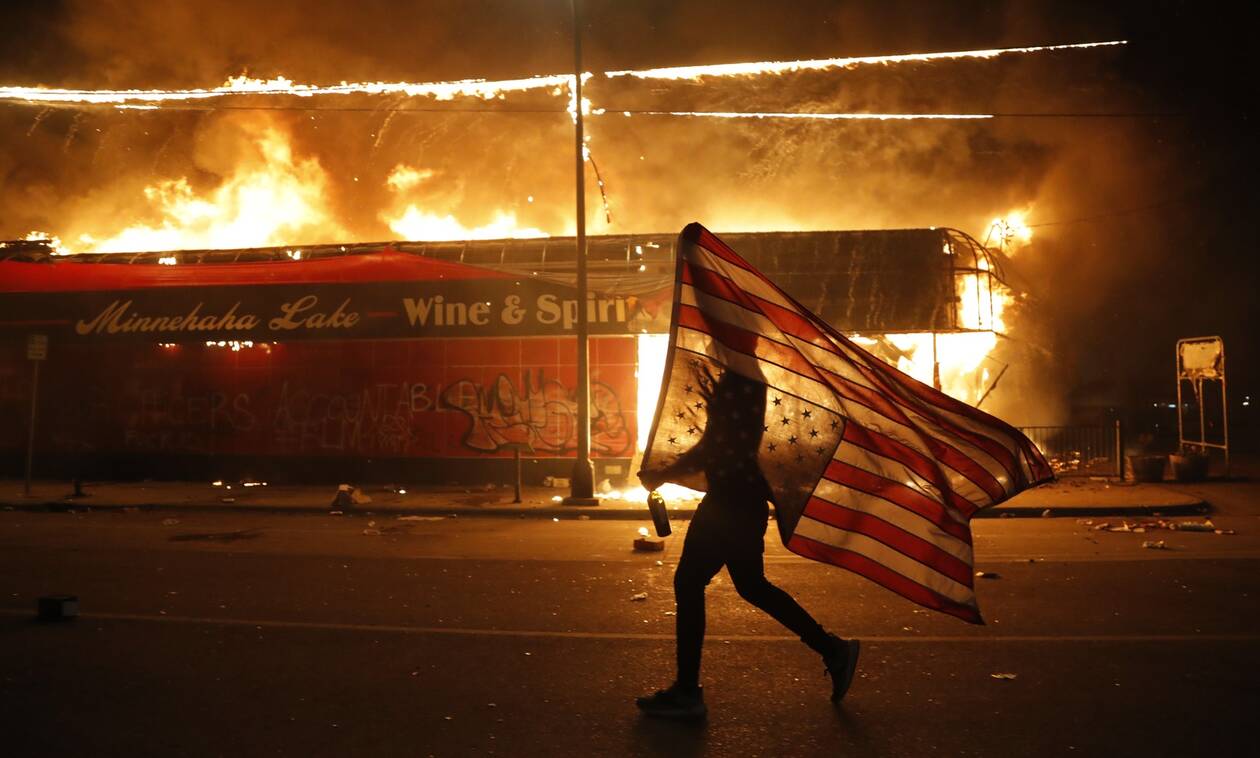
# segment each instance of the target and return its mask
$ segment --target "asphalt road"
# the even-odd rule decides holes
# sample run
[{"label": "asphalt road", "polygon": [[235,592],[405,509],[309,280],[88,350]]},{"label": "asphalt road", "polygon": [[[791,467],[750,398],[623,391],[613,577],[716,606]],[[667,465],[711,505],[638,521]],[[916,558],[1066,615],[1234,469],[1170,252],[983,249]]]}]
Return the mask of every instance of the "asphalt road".
[{"label": "asphalt road", "polygon": [[[1249,490],[1216,523],[1239,534],[1097,532],[1071,518],[976,521],[977,567],[999,576],[976,581],[987,625],[979,628],[922,610],[851,574],[792,556],[771,543],[767,571],[833,631],[865,640],[858,678],[841,708],[830,704],[820,662],[805,647],[736,596],[724,573],[709,590],[709,635],[703,672],[710,717],[696,726],[640,718],[632,698],[668,683],[672,674],[672,572],[684,523],[663,555],[632,552],[636,522],[481,519],[401,520],[390,518],[188,513],[0,513],[0,709],[5,755],[590,755],[748,756],[925,755],[1200,755],[1250,752],[1250,722],[1260,705],[1260,637],[1255,610],[1260,590],[1260,522]],[[75,622],[47,625],[32,620],[36,596],[56,591],[80,595],[83,615]],[[1142,549],[1147,539],[1164,540],[1169,550]]]}]

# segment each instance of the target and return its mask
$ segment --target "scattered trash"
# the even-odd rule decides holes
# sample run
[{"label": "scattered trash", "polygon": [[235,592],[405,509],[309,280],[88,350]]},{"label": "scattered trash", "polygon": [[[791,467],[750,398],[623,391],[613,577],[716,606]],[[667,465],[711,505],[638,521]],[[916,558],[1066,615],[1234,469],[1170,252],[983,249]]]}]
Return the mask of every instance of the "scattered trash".
[{"label": "scattered trash", "polygon": [[221,502],[230,504],[236,502],[235,497],[222,497]]},{"label": "scattered trash", "polygon": [[1051,509],[1047,508],[1040,514],[1042,518],[1046,518],[1051,517],[1052,513]]},{"label": "scattered trash", "polygon": [[380,529],[372,528],[367,528],[362,531],[362,535],[369,536],[381,536],[382,533]]},{"label": "scattered trash", "polygon": [[976,571],[975,574],[976,577],[989,579],[996,579],[1000,578],[1000,574],[996,572],[986,571]]},{"label": "scattered trash", "polygon": [[629,599],[632,601],[643,601],[647,600],[648,596],[648,592],[641,592],[634,595]]},{"label": "scattered trash", "polygon": [[581,514],[579,515],[578,515],[577,519],[583,521],[589,521],[591,517],[587,514]]},{"label": "scattered trash", "polygon": [[180,520],[175,518],[166,518],[161,522],[163,526],[172,526],[180,524]]},{"label": "scattered trash", "polygon": [[1108,531],[1113,532],[1131,532],[1132,530],[1127,522],[1121,522],[1123,523],[1119,526],[1108,527]]},{"label": "scattered trash", "polygon": [[991,673],[991,678],[999,680],[1015,680],[1018,675],[1014,673]]},{"label": "scattered trash", "polygon": [[37,601],[37,618],[42,621],[68,621],[78,616],[79,610],[79,601],[76,595],[50,595],[39,597]]},{"label": "scattered trash", "polygon": [[446,518],[442,516],[433,516],[411,515],[405,515],[397,517],[397,520],[402,521],[440,521]]},{"label": "scattered trash", "polygon": [[553,517],[552,521],[555,522],[559,522],[560,519],[557,517]]},{"label": "scattered trash", "polygon": [[1188,531],[1211,532],[1216,531],[1216,527],[1210,519],[1206,519],[1202,522],[1178,522],[1172,526],[1179,531]]},{"label": "scattered trash", "polygon": [[1221,535],[1235,535],[1237,531],[1230,529],[1216,529],[1214,534]]},{"label": "scattered trash", "polygon": [[330,510],[329,515],[335,516],[339,516],[343,515],[343,511],[339,510]]},{"label": "scattered trash", "polygon": [[225,483],[221,480],[216,480],[212,482],[212,486],[217,487],[221,487]]},{"label": "scattered trash", "polygon": [[1163,540],[1155,541],[1151,541],[1149,540],[1142,543],[1142,548],[1148,549],[1165,550],[1169,549]]},{"label": "scattered trash", "polygon": [[339,514],[350,509],[354,503],[351,496],[352,487],[348,484],[340,484],[329,509]]},{"label": "scattered trash", "polygon": [[676,611],[666,611],[665,610],[664,615],[669,616],[676,616]]},{"label": "scattered trash", "polygon": [[367,504],[372,502],[371,498],[359,488],[356,487],[351,490],[350,497],[353,504],[358,505]]},{"label": "scattered trash", "polygon": [[543,485],[547,487],[558,488],[566,488],[570,487],[570,478],[548,476],[543,479]]},{"label": "scattered trash", "polygon": [[563,497],[558,495],[551,497],[551,502],[559,503],[563,501]]},{"label": "scattered trash", "polygon": [[1094,531],[1099,531],[1111,528],[1110,527],[1110,524],[1107,522],[1102,522],[1092,526],[1091,529]]}]

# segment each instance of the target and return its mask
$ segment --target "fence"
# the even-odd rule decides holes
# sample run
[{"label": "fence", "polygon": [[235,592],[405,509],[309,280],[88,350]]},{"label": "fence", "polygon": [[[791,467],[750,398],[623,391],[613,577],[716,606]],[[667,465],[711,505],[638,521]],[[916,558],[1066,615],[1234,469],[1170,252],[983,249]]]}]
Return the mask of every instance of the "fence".
[{"label": "fence", "polygon": [[1021,427],[1020,431],[1033,441],[1046,457],[1057,476],[1096,476],[1123,477],[1123,447],[1120,422],[1110,426],[1043,426]]}]

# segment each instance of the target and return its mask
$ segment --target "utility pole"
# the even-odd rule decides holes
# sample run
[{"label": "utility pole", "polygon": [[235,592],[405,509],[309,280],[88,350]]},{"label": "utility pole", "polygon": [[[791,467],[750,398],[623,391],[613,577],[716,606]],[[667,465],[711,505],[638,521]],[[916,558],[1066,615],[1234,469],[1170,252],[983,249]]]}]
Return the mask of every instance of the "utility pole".
[{"label": "utility pole", "polygon": [[585,228],[585,201],[584,176],[585,150],[583,130],[582,92],[581,31],[579,0],[572,0],[574,55],[574,106],[576,165],[576,280],[578,307],[577,330],[577,375],[576,400],[578,419],[577,446],[571,480],[570,496],[563,501],[565,505],[598,505],[599,501],[594,495],[594,473],[591,459],[590,430],[590,376],[588,343],[589,331],[587,297],[587,250]]}]

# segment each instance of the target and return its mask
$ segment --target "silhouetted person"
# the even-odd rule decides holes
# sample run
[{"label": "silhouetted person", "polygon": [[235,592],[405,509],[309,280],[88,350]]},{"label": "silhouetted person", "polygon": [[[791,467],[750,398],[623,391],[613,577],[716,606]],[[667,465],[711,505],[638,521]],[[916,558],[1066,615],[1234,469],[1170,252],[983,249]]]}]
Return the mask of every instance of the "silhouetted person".
[{"label": "silhouetted person", "polygon": [[639,707],[648,715],[697,719],[707,712],[698,678],[705,631],[705,588],[716,573],[725,565],[739,595],[780,622],[822,657],[833,684],[832,701],[840,701],[851,683],[860,644],[828,633],[790,595],[767,580],[764,573],[763,550],[772,493],[756,458],[762,439],[767,386],[727,370],[716,383],[708,373],[696,378],[707,409],[707,424],[698,443],[664,469],[638,472],[645,487],[652,490],[668,479],[703,471],[707,480],[707,492],[699,504],[687,532],[674,579],[676,602],[677,679],[670,688],[636,700]]}]

